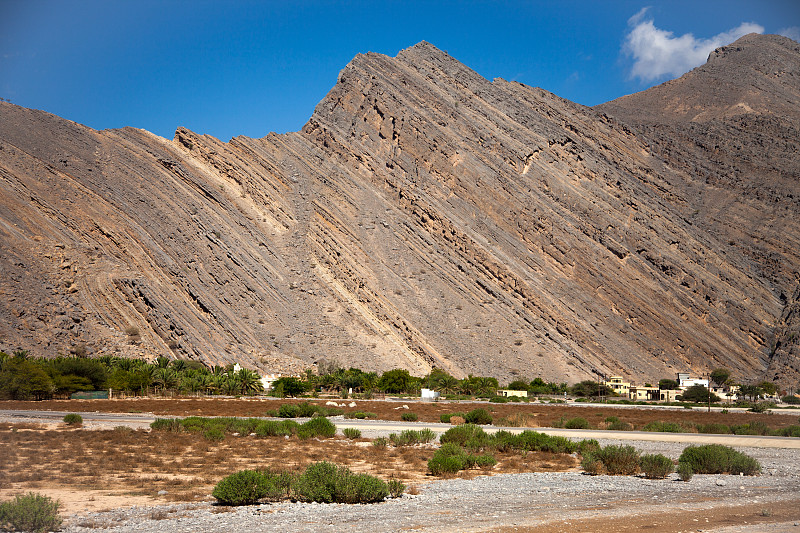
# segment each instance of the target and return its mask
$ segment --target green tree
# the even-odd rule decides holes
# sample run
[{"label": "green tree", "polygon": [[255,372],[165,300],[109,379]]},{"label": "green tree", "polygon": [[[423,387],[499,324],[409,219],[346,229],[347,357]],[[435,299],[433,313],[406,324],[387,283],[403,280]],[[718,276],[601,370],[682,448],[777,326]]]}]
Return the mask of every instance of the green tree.
[{"label": "green tree", "polygon": [[750,384],[742,384],[739,390],[739,394],[744,397],[749,397],[753,401],[757,400],[763,393],[763,391],[758,385]]},{"label": "green tree", "polygon": [[306,391],[306,383],[295,377],[281,377],[273,383],[273,389],[276,394],[283,397],[289,396],[294,397],[301,395]]},{"label": "green tree", "polygon": [[613,391],[609,387],[604,384],[599,384],[595,381],[589,380],[585,380],[570,387],[569,391],[573,396],[586,397],[599,396],[601,395],[606,396],[613,395]]},{"label": "green tree", "polygon": [[42,366],[31,360],[15,356],[4,363],[2,372],[0,372],[0,397],[17,400],[39,400],[51,398],[56,389],[52,379]]},{"label": "green tree", "polygon": [[407,370],[399,369],[393,369],[383,373],[378,383],[378,387],[385,392],[394,393],[402,393],[408,391],[409,387],[412,382],[412,378]]},{"label": "green tree", "polygon": [[767,381],[763,381],[757,385],[762,390],[765,395],[772,396],[776,394],[779,388],[772,382]]},{"label": "green tree", "polygon": [[700,403],[707,403],[709,400],[709,396],[712,403],[717,403],[720,399],[716,394],[710,392],[705,386],[697,384],[690,387],[683,393],[682,398],[683,401]]},{"label": "green tree", "polygon": [[516,380],[508,383],[507,389],[512,390],[524,391],[528,391],[529,385],[524,381],[520,380]]},{"label": "green tree", "polygon": [[710,378],[712,382],[718,386],[723,386],[727,381],[730,377],[730,373],[727,369],[721,368],[713,370],[710,374]]},{"label": "green tree", "polygon": [[668,379],[661,379],[659,382],[659,390],[676,390],[680,387],[676,380]]}]

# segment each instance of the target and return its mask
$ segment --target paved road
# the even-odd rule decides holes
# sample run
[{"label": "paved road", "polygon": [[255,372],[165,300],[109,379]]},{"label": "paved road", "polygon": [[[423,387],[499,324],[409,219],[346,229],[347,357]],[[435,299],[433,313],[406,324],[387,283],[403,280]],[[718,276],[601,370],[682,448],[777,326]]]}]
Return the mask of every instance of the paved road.
[{"label": "paved road", "polygon": [[[518,433],[526,429],[533,429],[542,433],[576,439],[600,439],[675,442],[690,444],[720,444],[741,447],[800,449],[800,438],[742,435],[697,434],[631,431],[587,430],[551,428],[524,428],[485,426],[487,432],[502,430]],[[337,417],[334,421],[340,431],[345,428],[359,429],[367,437],[386,436],[390,433],[411,429],[429,428],[438,434],[442,434],[452,426],[448,424],[347,419]],[[127,425],[135,427],[148,427],[156,418],[151,414],[88,412],[81,412],[85,424],[90,425],[108,426]],[[0,420],[36,422],[61,421],[67,412],[56,411],[0,410]]]}]

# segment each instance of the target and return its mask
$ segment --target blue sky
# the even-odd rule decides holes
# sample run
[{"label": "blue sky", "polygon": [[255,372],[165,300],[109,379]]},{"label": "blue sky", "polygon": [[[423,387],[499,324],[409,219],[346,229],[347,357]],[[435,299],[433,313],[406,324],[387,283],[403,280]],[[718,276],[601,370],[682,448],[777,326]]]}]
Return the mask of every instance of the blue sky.
[{"label": "blue sky", "polygon": [[171,139],[178,125],[227,140],[236,135],[261,137],[270,132],[298,131],[334,83],[339,72],[357,53],[371,51],[390,55],[425,39],[488,78],[500,77],[543,88],[586,106],[598,104],[670,79],[703,62],[710,47],[725,44],[744,32],[782,33],[800,39],[800,4],[795,0],[550,1],[502,2],[346,1],[342,2],[89,0],[0,0],[0,97],[19,105],[41,109],[98,129],[135,126]]}]

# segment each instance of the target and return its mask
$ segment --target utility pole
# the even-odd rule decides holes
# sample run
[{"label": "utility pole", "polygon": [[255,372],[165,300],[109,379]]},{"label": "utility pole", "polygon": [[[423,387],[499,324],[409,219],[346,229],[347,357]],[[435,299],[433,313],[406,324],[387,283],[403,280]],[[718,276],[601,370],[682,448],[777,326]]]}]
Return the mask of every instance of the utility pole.
[{"label": "utility pole", "polygon": [[707,383],[707,391],[708,395],[707,397],[708,403],[708,407],[707,412],[710,413],[711,399],[711,392],[710,387],[711,383],[710,372],[708,372],[707,375],[708,382]]}]

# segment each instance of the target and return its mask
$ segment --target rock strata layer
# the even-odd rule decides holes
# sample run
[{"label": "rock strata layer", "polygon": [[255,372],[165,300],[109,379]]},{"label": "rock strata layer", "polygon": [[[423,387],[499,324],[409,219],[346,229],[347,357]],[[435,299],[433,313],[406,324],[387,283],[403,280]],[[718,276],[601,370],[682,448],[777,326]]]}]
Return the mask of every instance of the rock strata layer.
[{"label": "rock strata layer", "polygon": [[[224,142],[179,127],[172,141],[135,129],[96,131],[40,111],[0,104],[0,348],[24,347],[41,356],[63,353],[182,357],[217,364],[233,362],[271,372],[296,372],[325,358],[374,371],[401,367],[421,376],[436,365],[460,377],[469,374],[571,381],[612,373],[647,382],[682,371],[702,372],[724,365],[743,380],[762,376],[797,379],[796,353],[785,347],[798,326],[785,308],[794,301],[800,268],[798,214],[798,44],[776,36],[748,36],[714,53],[705,66],[662,86],[591,109],[519,83],[485,79],[425,41],[390,57],[371,53],[354,57],[301,132]],[[706,82],[709,76],[730,80],[730,89]],[[736,94],[738,86],[747,85],[747,99]]]}]

